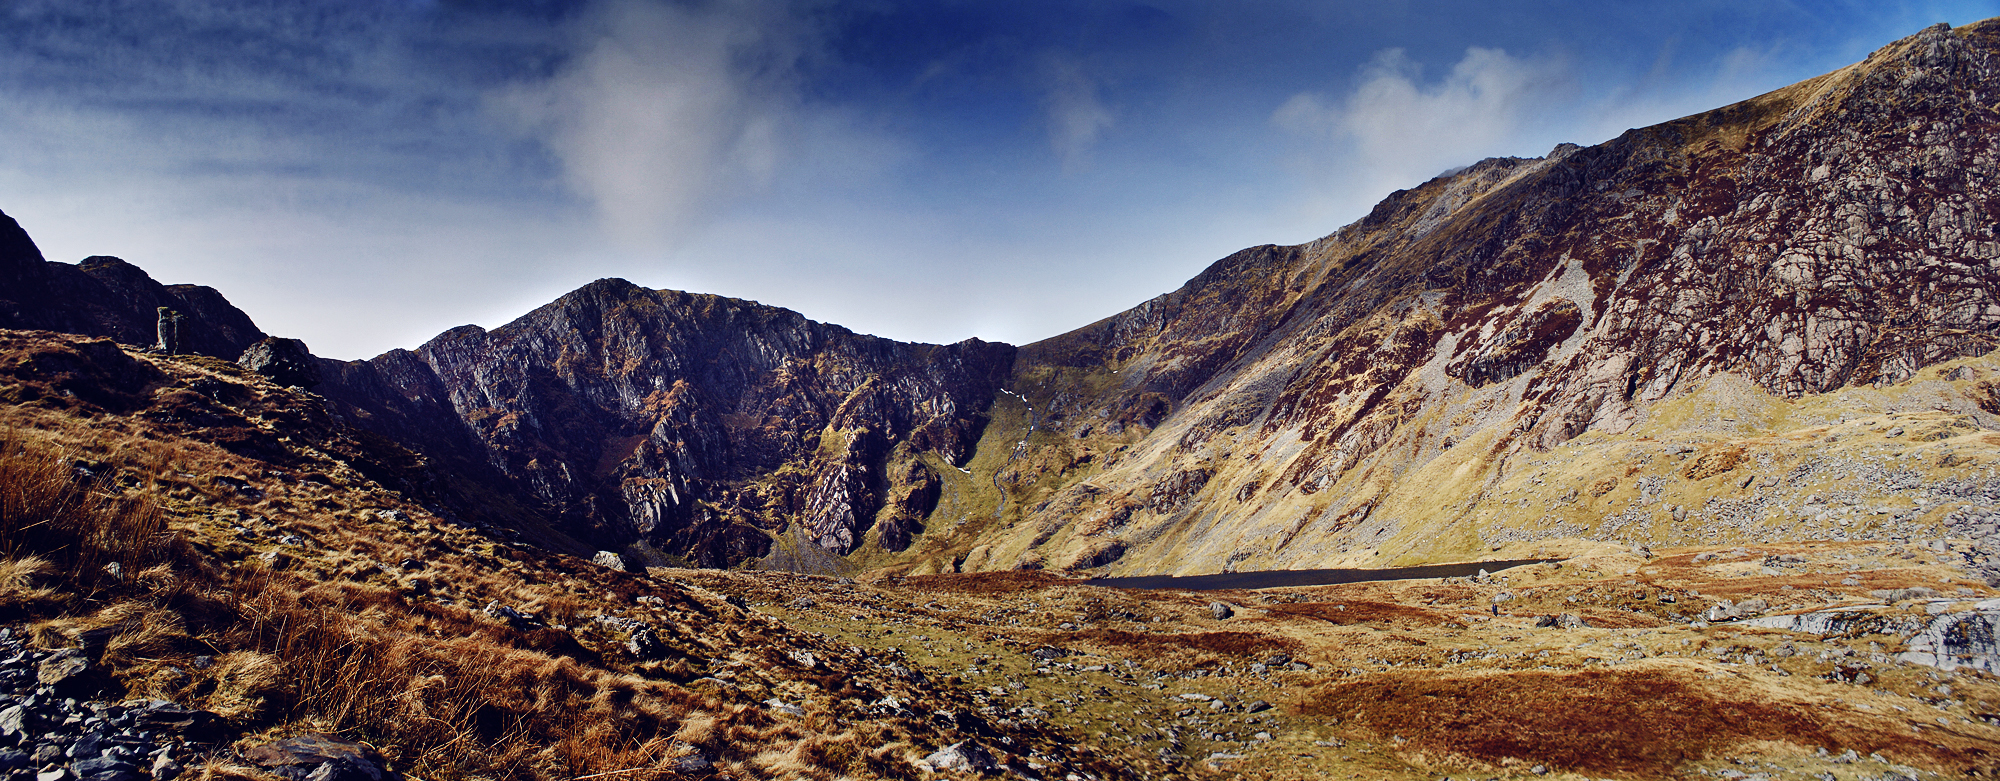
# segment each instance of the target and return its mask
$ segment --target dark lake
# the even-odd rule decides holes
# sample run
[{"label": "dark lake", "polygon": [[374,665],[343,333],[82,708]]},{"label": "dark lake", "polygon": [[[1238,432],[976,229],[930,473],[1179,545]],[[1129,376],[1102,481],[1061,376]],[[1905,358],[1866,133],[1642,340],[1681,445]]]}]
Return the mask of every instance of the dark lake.
[{"label": "dark lake", "polygon": [[1084,585],[1137,589],[1177,589],[1194,590],[1253,589],[1324,585],[1379,581],[1473,576],[1483,569],[1490,573],[1525,565],[1558,562],[1563,559],[1527,559],[1375,569],[1330,569],[1259,571],[1190,576],[1141,576],[1090,579]]}]

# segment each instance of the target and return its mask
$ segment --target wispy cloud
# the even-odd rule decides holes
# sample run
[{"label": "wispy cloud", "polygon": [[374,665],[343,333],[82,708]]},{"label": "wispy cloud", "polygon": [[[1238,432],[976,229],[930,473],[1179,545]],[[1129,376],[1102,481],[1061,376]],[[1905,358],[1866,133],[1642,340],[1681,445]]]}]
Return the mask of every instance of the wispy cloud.
[{"label": "wispy cloud", "polygon": [[696,6],[632,0],[615,0],[597,8],[577,25],[578,48],[574,56],[549,78],[513,86],[496,94],[495,107],[519,120],[557,156],[569,187],[593,204],[606,228],[625,242],[639,246],[672,245],[719,201],[769,182],[786,158],[787,136],[795,129],[798,106],[796,80],[799,64],[812,45],[809,27],[781,5],[753,0]]},{"label": "wispy cloud", "polygon": [[1043,101],[1051,147],[1062,162],[1065,170],[1074,170],[1083,163],[1103,132],[1115,123],[1114,115],[1100,100],[1098,83],[1075,58],[1049,54],[1042,59],[1041,74],[1045,91]]},{"label": "wispy cloud", "polygon": [[1389,189],[1411,186],[1445,170],[1494,155],[1521,154],[1522,137],[1538,127],[1538,117],[1560,104],[1576,90],[1567,62],[1555,57],[1517,57],[1499,49],[1473,47],[1440,79],[1426,80],[1423,67],[1399,48],[1379,51],[1363,70],[1359,82],[1349,94],[1336,100],[1314,92],[1297,93],[1275,110],[1271,121],[1289,131],[1348,151],[1342,165],[1349,173],[1349,188],[1376,198]]}]

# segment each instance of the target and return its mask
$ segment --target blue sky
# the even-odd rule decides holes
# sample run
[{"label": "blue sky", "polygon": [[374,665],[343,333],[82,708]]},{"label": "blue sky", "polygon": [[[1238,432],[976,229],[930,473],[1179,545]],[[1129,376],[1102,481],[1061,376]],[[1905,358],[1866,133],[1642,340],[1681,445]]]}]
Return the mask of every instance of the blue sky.
[{"label": "blue sky", "polygon": [[493,327],[597,277],[754,299],[872,334],[933,343],[978,337],[1023,343],[1080,326],[1172,289],[1214,260],[1247,245],[1310,241],[1356,218],[1388,192],[1491,155],[1541,156],[1558,142],[1599,143],[1623,131],[1737,101],[1857,61],[1875,48],[1941,20],[1959,25],[2000,14],[2000,2],[1254,2],[546,1],[138,2],[0,0],[0,208],[21,221],[53,261],[117,254],[163,280],[216,286],[272,333],[303,338],[322,356],[364,358],[467,322]]}]

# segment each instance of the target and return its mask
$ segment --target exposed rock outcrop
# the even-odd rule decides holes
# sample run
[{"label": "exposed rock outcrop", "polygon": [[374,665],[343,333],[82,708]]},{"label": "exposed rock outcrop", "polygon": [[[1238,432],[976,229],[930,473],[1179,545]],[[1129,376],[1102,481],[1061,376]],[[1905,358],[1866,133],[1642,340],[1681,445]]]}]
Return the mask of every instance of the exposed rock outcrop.
[{"label": "exposed rock outcrop", "polygon": [[1252,248],[1223,259],[1175,292],[1075,332],[1024,347],[1014,387],[1047,416],[1006,483],[1024,521],[969,543],[1103,563],[1106,531],[1129,543],[1115,572],[1212,571],[1247,560],[1260,567],[1325,566],[1349,551],[1393,548],[1413,555],[1496,511],[1485,490],[1513,464],[1590,432],[1621,433],[1639,422],[1641,409],[1729,374],[1780,398],[1904,380],[1936,363],[1985,353],[2000,343],[2000,201],[2000,107],[2000,21],[1952,29],[1942,24],[1888,46],[1857,65],[1725,108],[1630,132],[1596,147],[1561,146],[1542,159],[1491,159],[1388,197],[1364,219],[1316,242]]},{"label": "exposed rock outcrop", "polygon": [[303,340],[267,337],[251,345],[237,360],[238,365],[257,373],[283,386],[293,386],[311,389],[321,381],[316,357],[312,355]]},{"label": "exposed rock outcrop", "polygon": [[[454,465],[493,491],[507,491],[554,518],[557,531],[601,549],[641,539],[703,566],[728,566],[769,552],[772,538],[796,522],[812,544],[843,555],[863,544],[891,490],[920,480],[923,460],[956,465],[970,455],[985,423],[984,413],[1013,362],[1014,347],[971,340],[950,346],[904,344],[806,320],[795,312],[722,297],[643,289],[622,280],[599,280],[492,332],[472,326],[451,330],[414,351],[395,351],[366,362],[323,362],[324,392],[362,424]],[[920,485],[899,492],[885,546],[907,546],[909,530],[930,511]],[[460,492],[472,512],[501,512],[469,491]]]},{"label": "exposed rock outcrop", "polygon": [[251,344],[265,337],[250,318],[212,288],[195,285],[162,285],[134,265],[114,257],[92,256],[75,265],[46,261],[38,247],[14,219],[0,213],[0,328],[45,330],[108,337],[125,344],[148,347],[160,344],[159,309],[166,308],[181,314],[179,343],[182,351],[234,360]]}]

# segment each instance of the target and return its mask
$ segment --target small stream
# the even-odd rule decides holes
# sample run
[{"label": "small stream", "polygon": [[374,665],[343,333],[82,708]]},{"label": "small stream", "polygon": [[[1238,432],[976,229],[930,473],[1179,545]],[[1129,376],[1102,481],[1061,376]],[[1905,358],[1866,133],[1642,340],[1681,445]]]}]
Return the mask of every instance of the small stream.
[{"label": "small stream", "polygon": [[1003,388],[999,392],[1016,397],[1026,407],[1029,414],[1027,432],[1013,450],[1006,464],[994,473],[992,483],[1000,496],[993,515],[996,520],[1001,519],[1008,497],[1008,492],[1001,482],[1001,477],[1020,455],[1038,425],[1038,413],[1023,395]]},{"label": "small stream", "polygon": [[1087,579],[1084,585],[1132,589],[1178,589],[1198,591],[1233,589],[1254,589],[1326,585],[1381,581],[1474,576],[1482,570],[1492,573],[1519,566],[1558,562],[1563,559],[1526,559],[1375,569],[1332,569],[1259,571],[1190,576],[1144,576]]}]

